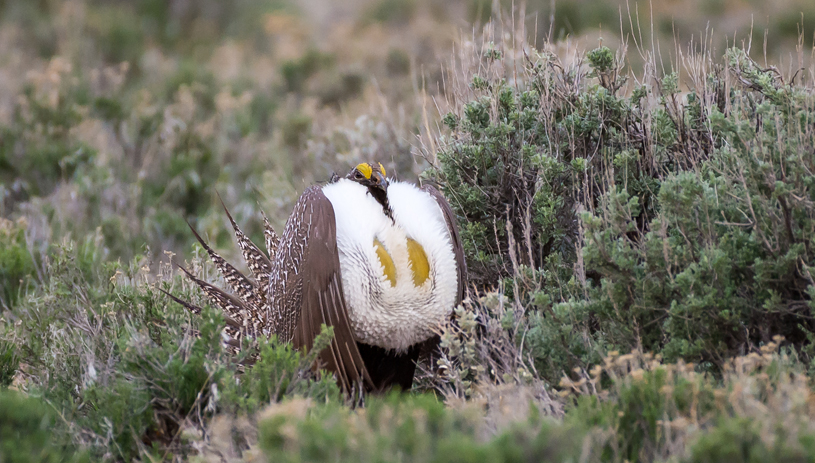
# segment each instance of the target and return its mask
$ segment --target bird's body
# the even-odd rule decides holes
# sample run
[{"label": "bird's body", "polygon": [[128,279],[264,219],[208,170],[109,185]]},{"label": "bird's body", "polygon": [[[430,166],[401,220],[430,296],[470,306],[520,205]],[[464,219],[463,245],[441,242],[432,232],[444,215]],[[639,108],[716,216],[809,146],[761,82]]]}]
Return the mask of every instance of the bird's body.
[{"label": "bird's body", "polygon": [[335,373],[344,389],[349,391],[359,384],[368,390],[383,390],[395,384],[408,389],[412,383],[416,360],[420,351],[438,343],[436,334],[463,296],[466,269],[454,217],[444,198],[432,187],[419,188],[409,183],[386,181],[382,165],[360,164],[347,177],[325,185],[309,187],[299,199],[279,241],[266,221],[268,258],[242,234],[230,216],[240,246],[257,282],[253,282],[239,273],[199,239],[238,295],[238,299],[192,277],[230,319],[231,333],[236,337],[274,334],[298,348],[310,349],[323,324],[334,327],[334,341],[320,356],[326,368]]},{"label": "bird's body", "polygon": [[411,346],[424,341],[433,335],[435,329],[447,319],[456,302],[458,279],[452,242],[443,214],[432,196],[409,183],[391,183],[387,191],[393,213],[393,219],[387,218],[364,186],[349,180],[343,179],[322,189],[334,208],[339,256],[345,298],[348,303],[349,315],[354,334],[359,342],[403,352]]}]

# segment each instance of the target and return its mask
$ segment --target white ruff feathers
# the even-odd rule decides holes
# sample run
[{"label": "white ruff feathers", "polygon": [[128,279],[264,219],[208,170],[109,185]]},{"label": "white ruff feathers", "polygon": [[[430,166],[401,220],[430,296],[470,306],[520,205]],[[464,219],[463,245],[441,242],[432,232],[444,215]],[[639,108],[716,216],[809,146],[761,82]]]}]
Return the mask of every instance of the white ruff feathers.
[{"label": "white ruff feathers", "polygon": [[[393,182],[388,186],[388,198],[393,211],[394,222],[384,214],[381,206],[368,192],[367,188],[353,181],[342,179],[335,183],[325,186],[322,190],[333,206],[336,218],[337,238],[344,293],[354,334],[360,342],[401,351],[432,336],[437,328],[450,316],[455,304],[458,281],[457,268],[449,231],[440,208],[433,197],[409,183]],[[407,248],[407,237],[419,243],[426,253],[430,266],[430,277],[419,287],[414,286]],[[374,245],[375,238],[380,241],[392,258],[396,269],[396,286],[385,278],[384,269],[377,256]]]}]

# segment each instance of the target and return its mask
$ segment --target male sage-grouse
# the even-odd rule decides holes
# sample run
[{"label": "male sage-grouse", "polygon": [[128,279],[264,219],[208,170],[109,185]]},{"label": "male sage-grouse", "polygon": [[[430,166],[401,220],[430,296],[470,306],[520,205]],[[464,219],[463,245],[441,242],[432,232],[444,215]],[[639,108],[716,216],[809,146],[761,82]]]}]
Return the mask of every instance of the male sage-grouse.
[{"label": "male sage-grouse", "polygon": [[[334,327],[334,340],[320,355],[323,366],[335,374],[341,387],[349,393],[354,390],[380,391],[395,385],[407,390],[411,387],[419,352],[433,349],[438,343],[437,328],[448,319],[463,297],[466,273],[463,251],[453,212],[441,194],[431,186],[418,187],[409,183],[388,180],[380,163],[361,163],[344,178],[334,177],[329,184],[309,187],[300,197],[279,239],[264,216],[267,257],[239,228],[227,210],[240,248],[255,279],[244,276],[209,247],[193,229],[194,234],[225,278],[234,296],[185,272],[226,315],[230,345],[238,349],[243,338],[274,334],[299,349],[310,349],[323,324]],[[200,307],[172,298],[194,312],[200,312]]]}]

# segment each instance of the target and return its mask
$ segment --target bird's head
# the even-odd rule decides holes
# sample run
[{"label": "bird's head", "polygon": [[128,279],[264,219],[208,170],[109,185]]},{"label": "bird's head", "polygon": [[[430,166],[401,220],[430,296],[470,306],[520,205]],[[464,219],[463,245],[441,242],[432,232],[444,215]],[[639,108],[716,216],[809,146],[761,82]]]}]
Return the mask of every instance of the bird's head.
[{"label": "bird's head", "polygon": [[380,190],[387,193],[388,181],[386,177],[386,172],[381,163],[375,162],[377,163],[361,163],[355,166],[346,177],[346,178],[357,182],[367,187],[371,190]]},{"label": "bird's head", "polygon": [[355,166],[345,178],[356,182],[368,188],[368,192],[383,206],[383,211],[388,217],[392,218],[392,211],[388,202],[387,191],[389,183],[387,178],[385,169],[381,163],[375,162],[371,163],[361,163]]}]

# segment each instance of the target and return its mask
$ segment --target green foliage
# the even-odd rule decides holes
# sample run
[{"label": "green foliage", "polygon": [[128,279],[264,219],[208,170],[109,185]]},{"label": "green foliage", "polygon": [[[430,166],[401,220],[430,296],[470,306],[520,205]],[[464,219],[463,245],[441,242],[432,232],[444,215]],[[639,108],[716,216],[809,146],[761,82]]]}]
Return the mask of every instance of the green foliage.
[{"label": "green foliage", "polygon": [[333,335],[333,328],[324,327],[323,332],[315,340],[314,346],[308,355],[304,355],[287,343],[281,343],[275,338],[258,340],[258,360],[235,382],[225,382],[221,407],[251,412],[271,402],[277,402],[293,395],[313,398],[321,401],[340,402],[341,392],[333,376],[323,372],[313,381],[303,381],[303,373],[310,370],[320,351],[329,345]]},{"label": "green foliage", "polygon": [[13,381],[14,376],[19,367],[19,358],[16,351],[16,347],[12,344],[4,340],[0,340],[0,389],[8,387]]},{"label": "green foliage", "polygon": [[814,43],[812,35],[808,31],[815,31],[815,9],[812,5],[806,4],[796,11],[784,11],[779,15],[771,29],[775,31],[782,37],[793,38],[796,40],[802,39],[805,46],[810,46]]},{"label": "green foliage", "polygon": [[333,65],[333,56],[312,49],[296,60],[289,61],[283,64],[281,68],[281,74],[284,80],[284,84],[287,91],[296,92],[303,92],[306,81],[320,70],[328,68]]},{"label": "green foliage", "polygon": [[[342,103],[357,96],[361,93],[365,80],[364,76],[359,72],[348,69],[339,69],[336,65],[336,56],[311,49],[300,58],[283,63],[280,70],[285,91],[303,95],[312,95],[317,97],[321,105],[328,106],[338,106]],[[297,140],[297,136],[292,136],[288,134],[290,127],[284,127],[286,145],[297,146],[291,140]]]},{"label": "green foliage", "polygon": [[294,114],[287,118],[283,125],[284,141],[285,145],[291,148],[296,148],[302,146],[308,138],[311,127],[312,121],[310,117],[303,115]]},{"label": "green foliage", "polygon": [[90,32],[98,38],[98,42],[101,46],[101,52],[105,60],[114,63],[125,61],[136,62],[143,52],[145,45],[145,31],[139,22],[133,20],[134,12],[124,8],[119,8],[108,5],[101,5],[100,7],[91,10],[89,21]]},{"label": "green foliage", "polygon": [[25,222],[14,223],[0,218],[0,289],[0,308],[7,308],[13,306],[21,295],[34,286],[35,269],[36,263],[25,241]]},{"label": "green foliage", "polygon": [[[245,185],[244,189],[223,191],[227,203],[236,204],[255,195],[254,185],[272,162],[264,154],[269,143],[276,147],[272,130],[280,92],[245,77],[224,77],[215,52],[225,41],[249,52],[270,47],[263,25],[268,13],[294,12],[286,1],[271,0],[225,4],[206,0],[175,10],[161,1],[143,0],[125,3],[104,1],[62,6],[46,3],[28,6],[20,2],[0,5],[0,20],[21,31],[16,46],[25,58],[32,54],[26,45],[45,28],[42,47],[50,49],[46,57],[26,59],[12,83],[3,89],[4,115],[0,124],[0,210],[4,217],[41,215],[46,227],[36,234],[60,242],[63,237],[85,237],[100,229],[111,258],[132,259],[147,244],[155,249],[185,251],[192,240],[184,222],[208,219],[218,182]],[[338,72],[340,86],[314,89],[336,100],[358,95],[364,82],[356,72]],[[16,289],[16,283],[0,286],[0,293]],[[59,34],[59,48],[51,41]],[[50,243],[36,243],[39,250]],[[246,137],[253,140],[247,150]]]},{"label": "green foliage", "polygon": [[[567,419],[576,423],[580,423],[588,428],[595,426],[607,427],[615,430],[616,439],[611,439],[602,446],[602,459],[613,461],[626,460],[633,461],[647,459],[655,454],[658,448],[666,445],[667,441],[662,428],[664,420],[679,416],[688,416],[691,412],[691,407],[696,407],[694,412],[710,414],[714,410],[712,392],[702,388],[701,378],[688,378],[682,375],[672,379],[672,372],[667,368],[658,368],[624,380],[616,380],[614,386],[614,397],[609,400],[604,400],[592,395],[580,397],[574,409],[568,412]],[[664,392],[670,387],[670,395]]]},{"label": "green foliage", "polygon": [[678,73],[669,73],[656,82],[655,96],[647,86],[636,87],[630,97],[619,94],[624,82],[612,51],[603,46],[586,54],[597,82],[574,75],[581,69],[564,69],[546,54],[526,63],[528,78],[509,86],[503,81],[478,75],[471,80],[469,101],[443,119],[456,136],[438,154],[439,168],[427,174],[439,182],[463,224],[461,232],[473,281],[487,288],[503,276],[503,291],[526,309],[524,323],[529,331],[522,341],[532,347],[537,371],[550,381],[575,367],[587,368],[610,349],[628,350],[638,348],[664,355],[667,359],[700,362],[701,368],[716,371],[732,356],[781,334],[796,347],[810,351],[813,281],[809,270],[815,263],[810,247],[815,215],[810,186],[815,138],[812,88],[787,84],[773,71],[760,68],[740,50],[731,49],[725,58],[744,86],[730,91],[726,112],[721,76],[714,71],[680,105]]},{"label": "green foliage", "polygon": [[574,74],[585,71],[561,68],[553,56],[538,54],[535,60],[525,62],[529,78],[510,84],[479,75],[472,78],[470,100],[443,120],[455,133],[455,143],[446,143],[438,154],[439,169],[425,173],[439,183],[459,217],[471,281],[484,288],[506,278],[504,290],[512,293],[520,307],[535,304],[538,311],[527,311],[527,322],[533,336],[524,338],[534,349],[538,369],[548,380],[556,380],[561,371],[598,359],[598,349],[606,343],[604,337],[586,338],[592,313],[580,307],[572,308],[562,304],[584,299],[583,276],[572,271],[581,251],[583,236],[578,211],[597,207],[606,190],[618,188],[641,201],[633,220],[646,223],[656,212],[655,199],[663,172],[674,168],[669,157],[656,154],[683,150],[674,137],[663,136],[644,145],[642,137],[647,115],[639,105],[644,95],[622,96],[620,89],[624,83],[614,56],[609,48],[600,48],[588,54],[598,84],[573,85],[590,79]]},{"label": "green foliage", "polygon": [[607,26],[613,26],[619,27],[619,14],[614,5],[607,2],[592,0],[584,0],[575,2],[567,2],[555,4],[554,15],[554,22],[553,27],[556,38],[563,38],[577,34],[589,28],[593,28],[602,27],[604,31]]},{"label": "green foliage", "polygon": [[190,52],[196,47],[210,45],[214,38],[224,35],[240,38],[253,38],[259,34],[263,26],[262,20],[265,14],[276,11],[290,9],[289,2],[277,0],[266,0],[255,2],[237,2],[227,3],[205,0],[183,8],[175,8],[163,1],[151,0],[138,0],[124,4],[106,1],[95,2],[88,10],[87,31],[99,47],[103,58],[112,63],[127,61],[136,64],[148,46],[157,44],[163,47]]},{"label": "green foliage", "polygon": [[594,70],[598,73],[604,73],[614,69],[615,63],[614,53],[607,47],[601,47],[590,51],[587,55],[587,59]]},{"label": "green foliage", "polygon": [[57,445],[52,428],[55,423],[55,415],[38,399],[30,398],[18,393],[0,390],[0,461],[11,463],[40,463],[85,462],[90,461],[85,453],[74,452],[70,447]]},{"label": "green foliage", "polygon": [[576,372],[577,380],[566,377],[560,382],[566,396],[574,394],[571,407],[567,411],[563,421],[576,429],[594,433],[591,454],[593,461],[666,461],[672,459],[680,461],[804,461],[813,457],[811,415],[806,404],[810,386],[798,358],[782,350],[777,353],[778,343],[770,342],[761,349],[762,353],[731,359],[725,367],[725,373],[719,378],[695,372],[693,364],[667,364],[652,356],[634,352],[623,356],[613,353],[589,372]]},{"label": "green foliage", "polygon": [[[195,381],[200,375],[191,377],[182,366],[194,368],[202,362],[196,348],[200,342],[183,342],[180,309],[165,312],[157,307],[155,295],[146,288],[138,289],[112,276],[118,271],[127,281],[139,278],[138,262],[129,267],[102,264],[96,243],[89,241],[78,246],[60,249],[53,257],[51,273],[42,294],[32,295],[11,314],[18,321],[14,330],[4,333],[8,340],[19,343],[19,356],[38,380],[27,386],[38,389],[44,398],[55,405],[63,417],[74,424],[65,430],[73,440],[85,435],[81,443],[90,436],[98,456],[109,451],[121,458],[129,458],[137,454],[142,438],[166,425],[162,413],[166,407],[181,414],[188,412],[190,388],[202,388]],[[161,334],[154,326],[165,323],[174,328],[175,339],[160,346],[144,338],[152,331],[156,341],[161,341]]]},{"label": "green foliage", "polygon": [[363,21],[372,21],[399,24],[408,23],[415,13],[416,7],[416,0],[380,0],[370,7],[367,13],[363,14]]},{"label": "green foliage", "polygon": [[[445,124],[456,132],[457,142],[448,145],[438,153],[440,170],[429,172],[430,177],[439,182],[464,223],[463,237],[473,275],[480,283],[493,283],[513,268],[508,249],[520,244],[529,249],[519,252],[520,263],[537,269],[552,255],[574,262],[579,230],[576,224],[576,204],[591,204],[598,198],[615,161],[621,164],[620,156],[629,156],[614,180],[634,191],[651,196],[653,192],[643,190],[652,185],[654,174],[648,158],[633,154],[641,144],[642,113],[629,98],[616,95],[623,81],[617,76],[614,54],[605,46],[590,53],[589,59],[603,85],[585,88],[578,92],[567,84],[577,78],[571,75],[558,76],[549,58],[541,56],[537,62],[528,63],[531,80],[511,86],[476,74],[472,80],[473,98],[463,105],[459,114],[451,113],[444,117]],[[500,59],[501,53],[492,53],[490,59]]]},{"label": "green foliage", "polygon": [[[391,396],[367,399],[364,409],[354,410],[333,403],[319,404],[298,398],[273,405],[259,415],[260,444],[269,459],[276,461],[502,461],[510,462],[559,461],[623,462],[628,461],[806,461],[813,456],[812,416],[809,408],[810,388],[799,361],[772,341],[757,354],[731,359],[720,379],[695,372],[693,365],[664,363],[651,355],[613,353],[590,371],[577,372],[574,380],[564,377],[561,386],[569,404],[561,421],[544,418],[532,402],[514,403],[515,411],[527,404],[531,410],[525,419],[519,418],[487,435],[489,405],[445,406],[430,395]],[[503,407],[511,403],[509,389],[501,389]]]},{"label": "green foliage", "polygon": [[[339,401],[341,395],[333,377],[310,371],[317,353],[307,356],[273,340],[261,342],[256,367],[241,375],[237,359],[222,349],[222,331],[225,325],[222,315],[197,300],[202,296],[188,289],[173,292],[206,308],[196,317],[155,289],[156,284],[170,290],[182,283],[180,277],[168,273],[158,283],[147,283],[148,260],[140,258],[127,265],[103,262],[99,236],[78,245],[68,244],[53,251],[46,284],[13,307],[7,318],[12,320],[0,334],[0,384],[8,386],[20,363],[26,365],[22,387],[35,391],[58,411],[62,419],[54,432],[69,442],[90,447],[91,456],[130,460],[151,449],[173,448],[190,449],[181,432],[190,422],[200,426],[218,410],[248,413],[290,394]],[[324,347],[331,339],[330,329],[318,340]],[[256,353],[248,345],[244,358]]]},{"label": "green foliage", "polygon": [[[510,397],[519,390],[503,386],[489,392],[489,383],[483,380],[472,386],[482,394],[474,403],[484,404],[484,411],[454,407],[441,408],[437,416],[449,420],[467,416],[464,412],[476,413],[476,426],[462,428],[452,455],[443,454],[454,461],[466,461],[473,455],[493,461],[582,461],[605,462],[648,461],[806,461],[814,456],[812,425],[815,421],[810,408],[811,386],[804,367],[794,352],[778,347],[780,336],[756,353],[729,359],[720,377],[697,372],[692,364],[663,362],[659,357],[634,351],[625,355],[613,352],[588,371],[579,369],[562,378],[560,396],[566,399],[566,410],[557,422],[540,421],[541,396],[517,404]],[[390,432],[409,436],[426,446],[445,438],[451,431],[426,424],[419,433],[407,432],[398,420],[422,415],[407,411],[416,406],[412,398],[395,403],[392,412],[379,401],[372,401],[362,414],[322,407],[310,407],[302,402],[280,405],[269,411],[261,425],[262,437],[270,456],[290,461],[373,459],[388,461],[399,458],[427,461],[394,444]],[[490,439],[473,442],[469,438],[482,432],[477,426],[488,426],[493,405],[488,402],[491,393],[500,395],[500,407],[513,403],[512,409],[516,415],[525,404],[531,406],[528,421],[518,418],[508,427],[496,430]],[[380,425],[375,416],[384,409],[396,428]],[[517,453],[497,451],[499,442],[508,443]],[[471,332],[465,326],[472,320],[460,319],[463,332]],[[523,429],[527,437],[516,441],[519,429]],[[466,351],[473,352],[472,346],[453,346]],[[525,388],[521,381],[513,383],[515,388]],[[499,363],[491,363],[486,369],[495,368]],[[497,301],[484,301],[492,307]],[[438,448],[432,455],[442,455]],[[380,444],[369,444],[368,438]]]},{"label": "green foliage", "polygon": [[557,427],[539,415],[535,415],[527,422],[517,423],[493,439],[483,442],[476,439],[480,419],[476,410],[451,410],[429,395],[410,396],[404,397],[397,394],[382,398],[369,398],[364,410],[355,411],[332,404],[316,406],[307,401],[297,400],[274,406],[265,412],[259,427],[261,445],[271,460],[289,462],[481,462],[562,461],[577,452],[580,443],[565,427]]},{"label": "green foliage", "polygon": [[4,184],[16,184],[17,191],[15,195],[23,199],[30,196],[50,194],[60,180],[71,178],[74,173],[93,158],[95,153],[82,143],[71,137],[70,132],[81,120],[81,106],[88,103],[88,88],[72,79],[72,65],[64,60],[54,59],[44,72],[34,73],[21,94],[11,123],[1,129],[4,136],[0,144],[0,181]]},{"label": "green foliage", "polygon": [[[597,214],[584,216],[586,232],[585,266],[601,274],[599,285],[590,287],[588,300],[584,308],[599,318],[611,343],[626,348],[636,345],[665,354],[667,358],[708,362],[708,367],[718,365],[745,347],[765,342],[775,333],[800,346],[811,334],[808,289],[812,283],[807,269],[815,263],[808,247],[807,231],[814,225],[815,211],[807,201],[815,135],[811,127],[797,121],[815,118],[808,100],[799,89],[784,88],[746,64],[745,78],[754,82],[752,89],[734,92],[728,117],[714,107],[709,110],[712,136],[716,147],[694,172],[677,172],[662,179],[656,203],[659,213],[647,222],[640,222],[642,199],[620,190],[607,193]],[[761,121],[761,130],[755,130],[755,120]]]},{"label": "green foliage", "polygon": [[398,48],[393,48],[388,51],[386,66],[389,74],[394,75],[403,75],[409,72],[411,67],[410,58],[406,52]]},{"label": "green foliage", "polygon": [[746,419],[728,419],[709,433],[701,437],[692,450],[692,454],[688,461],[701,463],[726,461],[743,463],[768,461],[787,462],[801,461],[811,456],[814,449],[810,447],[804,452],[796,451],[787,447],[783,439],[779,439],[776,446],[769,445],[763,440],[756,423]]}]

